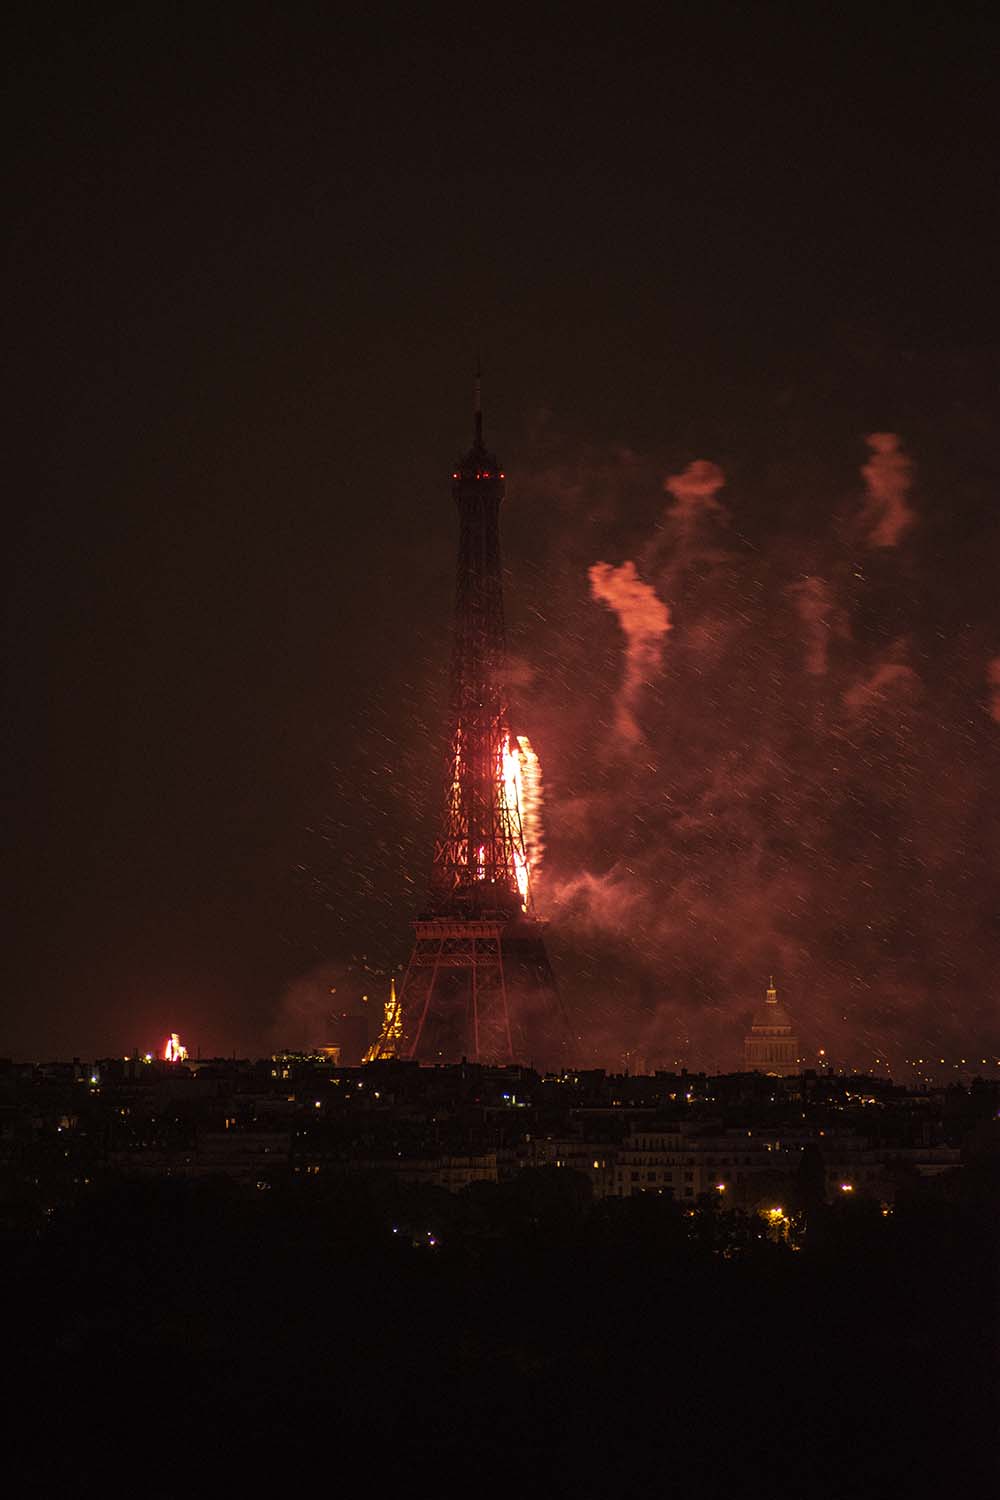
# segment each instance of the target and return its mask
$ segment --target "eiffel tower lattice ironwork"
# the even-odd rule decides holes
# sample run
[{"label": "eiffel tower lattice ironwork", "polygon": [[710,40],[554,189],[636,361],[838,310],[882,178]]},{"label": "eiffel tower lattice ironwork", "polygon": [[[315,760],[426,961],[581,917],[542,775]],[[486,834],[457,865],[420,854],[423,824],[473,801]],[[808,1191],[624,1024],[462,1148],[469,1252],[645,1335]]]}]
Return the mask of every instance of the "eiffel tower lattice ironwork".
[{"label": "eiffel tower lattice ironwork", "polygon": [[435,843],[427,908],[415,924],[415,942],[400,994],[403,1034],[397,1055],[429,1062],[529,1063],[543,1068],[569,1064],[571,1036],[545,947],[543,923],[535,917],[532,890],[532,848],[527,836],[526,784],[533,760],[528,743],[512,734],[506,684],[506,656],[499,523],[505,478],[497,457],[486,448],[477,377],[473,444],[452,473],[452,491],[459,515],[459,541],[450,706],[450,728],[442,821]]}]

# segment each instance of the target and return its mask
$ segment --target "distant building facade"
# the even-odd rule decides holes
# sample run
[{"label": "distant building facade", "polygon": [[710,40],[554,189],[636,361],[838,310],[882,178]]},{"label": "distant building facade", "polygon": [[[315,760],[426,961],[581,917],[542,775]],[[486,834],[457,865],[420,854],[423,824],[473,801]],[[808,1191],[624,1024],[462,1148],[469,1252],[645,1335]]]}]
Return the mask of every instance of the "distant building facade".
[{"label": "distant building facade", "polygon": [[776,987],[772,978],[767,989],[765,1003],[754,1017],[751,1030],[744,1038],[744,1065],[746,1072],[754,1071],[773,1076],[790,1076],[800,1072],[799,1041],[787,1010],[778,1002]]}]

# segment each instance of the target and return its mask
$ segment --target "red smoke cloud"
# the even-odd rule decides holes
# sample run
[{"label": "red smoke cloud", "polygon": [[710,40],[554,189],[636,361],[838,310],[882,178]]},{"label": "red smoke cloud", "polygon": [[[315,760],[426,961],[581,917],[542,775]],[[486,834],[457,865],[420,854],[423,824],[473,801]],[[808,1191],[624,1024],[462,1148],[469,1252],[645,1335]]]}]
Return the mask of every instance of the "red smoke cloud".
[{"label": "red smoke cloud", "polygon": [[[962,645],[920,597],[919,553],[913,549],[897,582],[892,549],[913,521],[906,497],[911,465],[896,436],[872,438],[863,540],[887,555],[868,575],[850,542],[858,531],[835,508],[840,479],[831,478],[826,507],[794,497],[797,531],[784,530],[777,507],[761,508],[746,478],[738,503],[721,506],[722,469],[704,459],[664,480],[639,458],[540,465],[518,485],[534,527],[525,547],[542,585],[526,651],[540,669],[520,704],[546,766],[547,878],[544,897],[567,993],[596,1061],[611,1063],[637,1044],[652,1064],[674,1060],[685,1047],[691,1065],[737,1065],[743,1026],[773,968],[807,1045],[856,1063],[925,1046],[927,1036],[971,1038],[991,1025],[991,984],[1000,981],[1000,955],[983,894],[1000,851],[990,830],[988,734],[975,739],[963,701]],[[610,701],[622,704],[617,729],[628,754],[613,761],[594,753]],[[609,647],[595,600],[615,610],[625,635],[626,661]],[[991,712],[1000,716],[1000,664],[990,667]],[[639,565],[592,562],[613,548]],[[937,589],[943,564],[938,547],[928,574]],[[674,502],[656,510],[662,487]]]},{"label": "red smoke cloud", "polygon": [[844,705],[853,714],[861,714],[879,706],[888,705],[919,687],[919,679],[911,667],[901,660],[888,659],[877,664],[868,676],[849,687],[843,694]]},{"label": "red smoke cloud", "polygon": [[1000,655],[990,661],[987,668],[987,681],[990,689],[989,712],[995,722],[1000,723]]},{"label": "red smoke cloud", "polygon": [[665,637],[671,626],[670,612],[653,587],[639,578],[633,562],[627,561],[618,568],[604,562],[593,563],[588,572],[593,597],[614,610],[626,639],[626,655],[624,675],[615,705],[615,731],[630,748],[642,742],[643,736],[636,717],[636,709],[643,686],[660,671]]},{"label": "red smoke cloud", "polygon": [[791,586],[789,591],[801,619],[806,627],[805,640],[805,663],[807,672],[814,676],[825,676],[828,669],[830,643],[835,634],[845,636],[848,632],[844,612],[837,606],[830,583],[821,578],[810,576]]},{"label": "red smoke cloud", "polygon": [[666,477],[663,488],[674,497],[675,503],[670,512],[679,526],[689,530],[704,515],[722,512],[724,508],[716,498],[718,492],[724,485],[725,477],[721,468],[713,462],[705,460],[695,460],[681,474]]},{"label": "red smoke cloud", "polygon": [[867,489],[867,502],[862,520],[867,529],[869,545],[877,548],[895,547],[914,522],[915,518],[907,499],[911,481],[912,463],[902,450],[898,436],[892,433],[873,433],[865,439],[873,455],[861,470]]}]

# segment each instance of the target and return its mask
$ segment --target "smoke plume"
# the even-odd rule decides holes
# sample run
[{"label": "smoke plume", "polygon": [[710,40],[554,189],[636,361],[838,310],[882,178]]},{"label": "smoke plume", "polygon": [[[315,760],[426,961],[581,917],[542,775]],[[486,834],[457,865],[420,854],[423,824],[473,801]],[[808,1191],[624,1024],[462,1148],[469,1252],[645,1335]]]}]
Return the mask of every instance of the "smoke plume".
[{"label": "smoke plume", "polygon": [[[650,1065],[738,1066],[742,1034],[772,971],[799,1028],[805,1057],[868,1065],[893,1047],[892,1068],[929,1049],[921,1038],[953,1036],[961,1056],[977,1034],[995,1033],[993,987],[1000,982],[1000,945],[987,892],[1000,850],[990,796],[992,724],[983,703],[1000,723],[1000,658],[987,674],[967,661],[970,635],[956,633],[956,593],[963,595],[960,619],[988,640],[994,608],[986,563],[978,593],[967,588],[969,519],[982,497],[945,471],[924,481],[948,484],[948,512],[936,522],[933,558],[914,548],[898,568],[896,544],[914,522],[906,501],[911,465],[896,435],[871,437],[864,541],[885,554],[869,572],[857,560],[858,529],[842,525],[843,476],[852,442],[847,428],[826,469],[813,457],[796,467],[768,447],[755,470],[743,457],[739,502],[721,506],[722,469],[707,459],[686,467],[631,453],[627,459],[548,448],[524,479],[525,553],[538,568],[526,649],[539,671],[521,706],[546,764],[546,878],[539,896],[567,993],[592,1060],[611,1067],[637,1047]],[[613,762],[593,750],[610,701],[625,754]],[[614,611],[625,636],[625,667],[608,651],[596,600]],[[593,557],[633,558],[619,567]]]},{"label": "smoke plume", "polygon": [[710,461],[701,459],[690,463],[682,473],[667,477],[664,481],[664,489],[674,497],[675,504],[670,508],[670,514],[680,529],[687,531],[692,530],[702,516],[721,513],[725,510],[716,497],[726,480],[721,467]]},{"label": "smoke plume", "polygon": [[806,627],[805,652],[806,671],[813,676],[825,676],[828,669],[830,641],[834,633],[845,634],[846,626],[842,612],[835,603],[831,586],[826,580],[815,576],[810,576],[791,586],[789,591],[801,620]]},{"label": "smoke plume", "polygon": [[661,669],[664,639],[671,626],[670,612],[653,587],[639,578],[633,561],[626,561],[619,568],[604,562],[594,563],[587,572],[593,597],[614,611],[626,639],[626,657],[624,675],[615,704],[615,730],[621,740],[633,747],[641,743],[644,738],[635,713],[642,688]]},{"label": "smoke plume", "polygon": [[273,1020],[269,1040],[271,1047],[310,1051],[328,1042],[332,1018],[343,1015],[368,1016],[370,1027],[378,1027],[381,1011],[381,1003],[388,988],[388,977],[368,964],[364,957],[347,961],[326,960],[290,982],[283,991]]},{"label": "smoke plume", "polygon": [[866,527],[868,544],[877,548],[895,547],[914,523],[915,517],[907,502],[912,472],[912,462],[902,450],[898,436],[893,433],[872,433],[866,439],[872,455],[861,471],[866,485],[867,499],[861,523]]},{"label": "smoke plume", "polygon": [[987,668],[987,680],[990,691],[989,711],[992,718],[995,722],[1000,723],[1000,655],[990,661]]},{"label": "smoke plume", "polygon": [[843,695],[844,706],[850,714],[859,716],[880,707],[896,704],[908,697],[912,691],[919,687],[919,679],[913,670],[902,658],[903,648],[901,643],[897,643],[890,651],[885,659],[877,663],[865,677],[848,687]]}]

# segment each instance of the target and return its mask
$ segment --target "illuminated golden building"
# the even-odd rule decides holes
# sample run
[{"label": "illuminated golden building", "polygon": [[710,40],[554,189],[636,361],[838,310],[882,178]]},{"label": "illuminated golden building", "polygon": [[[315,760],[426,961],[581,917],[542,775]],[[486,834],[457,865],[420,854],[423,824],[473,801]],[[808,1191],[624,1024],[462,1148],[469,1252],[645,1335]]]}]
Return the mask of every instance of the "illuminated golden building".
[{"label": "illuminated golden building", "polygon": [[394,976],[390,980],[390,992],[385,1004],[383,1023],[378,1037],[365,1053],[362,1061],[369,1062],[397,1057],[402,1038],[403,1027],[401,1006],[396,994]]},{"label": "illuminated golden building", "polygon": [[747,1072],[754,1071],[773,1076],[791,1076],[800,1072],[799,1044],[790,1015],[778,1001],[776,988],[772,977],[766,992],[765,1005],[754,1015],[751,1030],[744,1038],[744,1067]]}]

